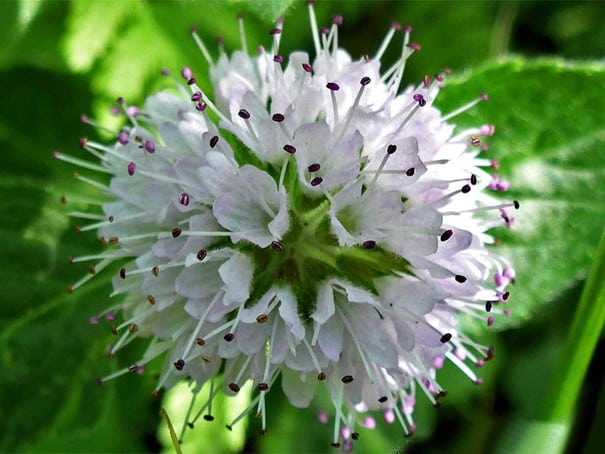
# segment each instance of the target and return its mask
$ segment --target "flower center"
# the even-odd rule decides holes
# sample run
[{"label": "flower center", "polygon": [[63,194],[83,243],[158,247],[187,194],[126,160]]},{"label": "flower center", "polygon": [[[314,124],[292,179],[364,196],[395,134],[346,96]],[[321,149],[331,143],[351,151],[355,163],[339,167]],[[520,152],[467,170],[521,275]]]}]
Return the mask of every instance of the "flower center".
[{"label": "flower center", "polygon": [[[279,242],[274,242],[270,248],[260,248],[251,244],[242,245],[240,250],[250,255],[255,263],[255,271],[252,282],[252,291],[245,307],[252,307],[273,286],[290,287],[297,298],[298,312],[304,322],[309,322],[316,307],[318,288],[321,283],[332,278],[346,281],[373,294],[377,294],[375,279],[384,276],[404,273],[409,274],[411,268],[408,262],[400,256],[376,246],[375,241],[369,240],[360,245],[345,247],[339,245],[337,238],[331,230],[329,213],[330,203],[326,198],[303,194],[296,180],[291,180],[293,184],[288,189],[291,229]],[[350,223],[355,223],[355,219],[349,219]],[[292,164],[291,172],[296,175]]]}]

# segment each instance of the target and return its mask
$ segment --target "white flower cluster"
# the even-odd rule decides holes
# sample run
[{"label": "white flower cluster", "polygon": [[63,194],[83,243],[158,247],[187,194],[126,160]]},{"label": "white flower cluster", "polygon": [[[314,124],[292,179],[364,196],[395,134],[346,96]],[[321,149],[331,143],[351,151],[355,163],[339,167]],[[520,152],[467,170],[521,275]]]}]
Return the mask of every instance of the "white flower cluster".
[{"label": "white flower cluster", "polygon": [[[193,35],[209,63],[214,100],[198,86],[190,68],[181,72],[187,84],[178,94],[163,92],[150,96],[140,110],[120,102],[131,123],[119,132],[114,146],[82,139],[83,147],[98,157],[100,165],[57,153],[59,159],[112,175],[108,187],[84,176],[78,178],[101,189],[103,214],[72,213],[96,221],[79,230],[97,230],[106,249],[98,256],[73,258],[73,262],[99,259],[91,274],[116,261],[125,263],[113,281],[114,293],[124,299],[104,316],[113,320],[117,311],[124,313],[124,321],[113,329],[124,332],[110,350],[113,354],[136,337],[152,339],[141,361],[100,381],[128,372],[142,372],[147,363],[162,354],[167,358],[156,389],[169,387],[185,376],[199,385],[212,381],[211,392],[199,414],[211,421],[211,401],[220,390],[233,395],[249,380],[258,389],[248,410],[262,415],[262,431],[266,429],[265,395],[279,385],[294,407],[309,407],[318,387],[325,386],[333,403],[334,445],[356,439],[359,413],[382,408],[389,422],[398,420],[406,434],[414,430],[412,411],[418,389],[434,403],[445,394],[434,375],[447,358],[473,380],[480,381],[469,365],[479,365],[491,356],[491,349],[476,344],[456,328],[461,313],[493,322],[493,314],[505,312],[491,306],[508,299],[507,284],[515,278],[512,268],[485,245],[494,241],[485,231],[499,224],[513,222],[507,211],[518,203],[501,204],[487,193],[486,189],[506,189],[507,183],[481,169],[494,163],[480,157],[482,136],[492,135],[494,127],[488,125],[455,133],[449,119],[486,98],[485,94],[447,116],[432,105],[443,81],[442,74],[400,91],[406,59],[419,48],[404,29],[401,56],[388,70],[380,69],[380,58],[400,27],[394,23],[375,56],[354,60],[338,46],[338,15],[330,28],[318,29],[312,4],[308,5],[316,57],[297,51],[286,61],[279,53],[282,23],[272,30],[273,46],[251,57],[245,49],[214,61],[194,30]],[[92,274],[72,286],[80,287]]]}]

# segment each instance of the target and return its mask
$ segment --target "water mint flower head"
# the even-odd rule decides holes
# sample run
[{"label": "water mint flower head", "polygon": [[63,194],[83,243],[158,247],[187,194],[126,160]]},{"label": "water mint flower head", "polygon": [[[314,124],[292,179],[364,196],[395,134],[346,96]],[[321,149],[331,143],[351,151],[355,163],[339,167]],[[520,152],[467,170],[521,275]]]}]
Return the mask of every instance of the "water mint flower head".
[{"label": "water mint flower head", "polygon": [[[421,47],[410,41],[410,29],[393,24],[376,54],[356,60],[339,47],[338,28],[343,18],[336,16],[329,28],[317,28],[312,2],[309,7],[314,55],[296,51],[288,57],[280,55],[283,22],[270,31],[272,44],[250,56],[241,24],[243,49],[214,59],[195,31],[191,32],[208,64],[212,86],[199,86],[190,68],[183,68],[176,90],[153,94],[138,108],[117,100],[128,120],[109,145],[82,138],[81,146],[99,159],[98,165],[56,152],[55,157],[109,176],[108,185],[82,174],[77,178],[99,189],[99,209],[71,214],[91,221],[79,231],[96,230],[105,249],[99,255],[73,258],[73,262],[92,263],[90,273],[72,286],[74,290],[112,263],[122,264],[113,281],[113,299],[119,302],[91,320],[94,324],[104,317],[115,321],[112,355],[136,338],[147,339],[149,347],[137,363],[101,379],[99,383],[129,372],[142,373],[149,362],[159,356],[165,360],[155,391],[190,378],[194,397],[205,383],[211,382],[210,393],[200,397],[202,404],[187,415],[189,423],[212,418],[212,401],[219,392],[234,396],[250,381],[256,390],[250,405],[228,428],[248,413],[260,414],[263,433],[266,429],[266,395],[282,391],[295,407],[308,407],[319,388],[326,388],[332,407],[319,418],[334,425],[333,444],[350,448],[359,427],[374,427],[375,422],[366,412],[381,410],[387,423],[397,421],[406,435],[414,431],[413,410],[418,393],[435,403],[446,394],[435,375],[447,360],[478,384],[474,369],[492,356],[492,349],[474,342],[458,329],[460,316],[479,318],[491,325],[509,296],[507,285],[514,280],[514,269],[487,246],[495,240],[486,232],[495,226],[512,223],[511,209],[518,208],[518,202],[502,203],[490,196],[490,189],[505,190],[509,184],[485,171],[497,163],[482,157],[485,139],[495,131],[489,124],[458,132],[449,120],[488,97],[483,95],[445,116],[433,105],[446,75],[426,76],[418,85],[402,86],[406,60]],[[402,42],[399,60],[385,69],[380,57],[397,35]]]}]

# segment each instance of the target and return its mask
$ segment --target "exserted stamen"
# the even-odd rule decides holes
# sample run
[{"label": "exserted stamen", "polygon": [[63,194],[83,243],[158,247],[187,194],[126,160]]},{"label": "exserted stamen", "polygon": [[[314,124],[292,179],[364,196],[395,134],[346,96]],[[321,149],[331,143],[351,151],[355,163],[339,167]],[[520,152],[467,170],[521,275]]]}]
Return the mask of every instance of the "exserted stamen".
[{"label": "exserted stamen", "polygon": [[370,184],[373,185],[375,184],[378,178],[383,171],[389,157],[396,152],[397,148],[398,147],[394,144],[389,144],[387,147],[386,152],[378,168],[375,172],[375,174]]},{"label": "exserted stamen", "polygon": [[341,88],[340,87],[337,83],[333,82],[328,82],[325,87],[330,90],[331,100],[333,109],[334,121],[335,126],[339,121],[338,108],[335,92],[339,90]]},{"label": "exserted stamen", "polygon": [[[347,130],[349,126],[351,121],[354,116],[359,105],[360,100],[363,94],[365,88],[371,81],[370,77],[365,76],[360,79],[360,86],[353,104],[349,110],[345,123],[336,140],[335,143],[338,143],[343,136]],[[336,114],[334,119],[337,119]],[[335,97],[333,101],[335,103]]]},{"label": "exserted stamen", "polygon": [[240,109],[238,113],[238,116],[243,119],[250,134],[254,141],[258,142],[258,137],[255,132],[252,126],[250,121],[249,121],[251,117],[250,113],[245,109]]},{"label": "exserted stamen", "polygon": [[488,95],[484,93],[480,95],[480,96],[464,105],[453,111],[441,117],[441,123],[446,123],[450,119],[470,109],[482,101],[488,101]]},{"label": "exserted stamen", "polygon": [[57,151],[53,151],[53,158],[75,165],[79,167],[84,168],[102,173],[110,174],[114,172],[111,170],[100,165],[87,161],[78,158],[63,154]]},{"label": "exserted stamen", "polygon": [[[197,28],[192,26],[191,31],[192,36],[203,56],[206,60],[209,65],[213,67],[213,62],[211,57],[207,49],[202,40],[197,32]],[[243,28],[243,23],[242,26]]]},{"label": "exserted stamen", "polygon": [[374,57],[375,60],[380,60],[387,48],[396,32],[402,29],[401,25],[393,21],[389,30],[383,40],[379,48]]},{"label": "exserted stamen", "polygon": [[412,109],[398,127],[396,131],[401,131],[418,110],[421,106],[422,107],[426,105],[426,101],[421,94],[416,94],[412,96],[415,103]]},{"label": "exserted stamen", "polygon": [[320,55],[321,49],[317,21],[313,4],[315,3],[312,1],[308,1],[308,10],[313,40],[316,55]]}]

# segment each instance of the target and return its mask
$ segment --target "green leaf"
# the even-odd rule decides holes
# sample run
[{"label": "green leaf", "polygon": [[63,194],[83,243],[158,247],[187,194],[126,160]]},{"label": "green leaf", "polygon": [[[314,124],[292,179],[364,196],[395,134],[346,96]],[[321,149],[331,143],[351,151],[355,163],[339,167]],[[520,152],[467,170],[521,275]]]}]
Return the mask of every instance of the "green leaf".
[{"label": "green leaf", "polygon": [[493,232],[503,240],[497,251],[511,260],[517,271],[517,283],[512,289],[512,321],[521,321],[586,274],[589,264],[594,257],[601,230],[605,221],[605,140],[605,98],[601,95],[605,82],[605,64],[567,63],[560,60],[527,61],[517,58],[499,63],[489,64],[451,79],[438,98],[438,105],[446,112],[487,91],[491,99],[455,119],[461,126],[478,125],[488,122],[496,124],[496,135],[488,140],[491,149],[484,156],[501,161],[500,175],[511,181],[511,190],[502,195],[503,200],[519,199],[522,208],[512,214],[517,218],[511,230],[503,229]]},{"label": "green leaf", "polygon": [[133,3],[114,0],[107,0],[99,2],[84,0],[72,0],[67,22],[67,29],[63,43],[65,58],[71,69],[77,71],[85,71],[89,70],[97,58],[103,55],[111,44],[113,39],[117,36],[121,25],[133,8]]},{"label": "green leaf", "polygon": [[[114,341],[107,323],[94,327],[89,326],[88,317],[104,310],[111,287],[107,274],[101,275],[73,295],[67,295],[66,286],[87,272],[86,267],[68,266],[66,257],[98,250],[98,242],[93,235],[75,235],[67,217],[68,208],[59,203],[61,194],[72,192],[74,167],[52,159],[53,148],[87,157],[77,145],[77,138],[85,129],[76,116],[88,108],[89,98],[87,85],[78,78],[28,68],[0,73],[0,85],[12,88],[7,90],[0,105],[0,214],[2,221],[0,228],[0,287],[2,291],[0,302],[0,388],[5,392],[0,393],[0,452],[79,452],[94,449],[102,451],[141,451],[147,449],[145,434],[153,434],[158,412],[149,394],[154,385],[150,377],[133,376],[98,387],[95,377],[106,375],[113,366],[102,362],[109,344]],[[49,86],[62,95],[59,103],[69,105],[71,109],[57,109],[57,96],[44,96]],[[34,103],[24,102],[32,93],[38,94]],[[86,195],[86,187],[79,183],[81,194]]]},{"label": "green leaf", "polygon": [[252,2],[244,0],[231,0],[229,1],[235,5],[240,6],[266,20],[273,21],[284,15],[289,8],[294,4],[296,0],[256,0]]}]

